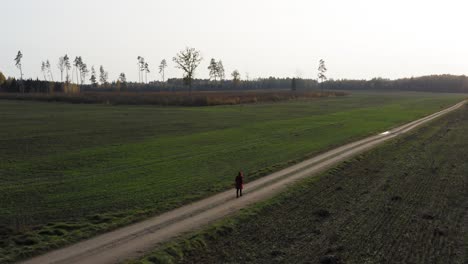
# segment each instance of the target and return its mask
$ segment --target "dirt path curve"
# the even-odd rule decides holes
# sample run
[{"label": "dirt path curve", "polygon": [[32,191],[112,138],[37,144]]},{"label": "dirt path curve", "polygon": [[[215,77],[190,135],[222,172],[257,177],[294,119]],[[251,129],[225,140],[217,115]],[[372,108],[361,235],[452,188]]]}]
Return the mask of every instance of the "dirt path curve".
[{"label": "dirt path curve", "polygon": [[318,173],[340,162],[390,139],[407,132],[419,126],[436,118],[461,107],[465,102],[465,100],[449,108],[399,127],[334,149],[302,162],[249,183],[246,187],[243,198],[236,199],[234,190],[226,191],[138,223],[109,232],[64,248],[56,250],[22,262],[29,264],[60,263],[117,263],[129,259],[139,257],[159,244],[184,233],[197,229],[237,211],[256,202],[266,199],[283,190],[288,186],[298,180]]}]

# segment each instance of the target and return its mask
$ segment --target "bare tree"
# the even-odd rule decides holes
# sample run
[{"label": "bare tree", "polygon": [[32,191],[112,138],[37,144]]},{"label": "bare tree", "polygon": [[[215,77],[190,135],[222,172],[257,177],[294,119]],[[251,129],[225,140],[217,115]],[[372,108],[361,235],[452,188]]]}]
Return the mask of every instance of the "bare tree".
[{"label": "bare tree", "polygon": [[23,53],[22,55],[21,51],[18,51],[18,52],[14,60],[15,60],[15,65],[20,71],[20,77],[22,81],[23,78],[22,65],[21,61],[23,57]]},{"label": "bare tree", "polygon": [[49,76],[50,76],[50,78],[52,81],[53,83],[54,80],[52,71],[50,62],[48,61],[50,60],[47,60],[45,65]]},{"label": "bare tree", "polygon": [[47,81],[46,72],[46,65],[44,61],[42,61],[41,67],[41,71],[43,75],[44,79],[44,81]]},{"label": "bare tree", "polygon": [[218,74],[218,66],[216,60],[213,58],[211,58],[210,63],[208,67],[210,79],[214,79],[214,81],[216,81]]},{"label": "bare tree", "polygon": [[165,59],[163,59],[160,64],[159,67],[159,73],[160,73],[162,77],[162,80],[164,83],[165,79],[165,68],[167,67],[167,63]]},{"label": "bare tree", "polygon": [[220,81],[223,81],[225,77],[225,72],[223,64],[221,60],[220,59],[217,63],[217,76],[218,76]]},{"label": "bare tree", "polygon": [[69,74],[69,70],[71,69],[70,60],[67,54],[66,53],[64,57],[63,57],[65,69],[66,71],[66,82],[68,83],[70,81]]},{"label": "bare tree", "polygon": [[202,59],[199,51],[193,48],[186,47],[188,48],[179,52],[173,59],[176,64],[176,68],[182,69],[184,72],[184,80],[185,84],[189,86],[189,92],[191,95],[192,89],[192,82],[196,69],[199,65]]},{"label": "bare tree", "polygon": [[318,78],[320,81],[320,85],[322,88],[323,91],[323,87],[322,83],[327,80],[327,78],[325,74],[327,70],[326,66],[325,65],[325,61],[322,59],[321,58],[319,62],[318,73]]},{"label": "bare tree", "polygon": [[57,66],[60,71],[61,77],[61,82],[63,82],[63,73],[65,69],[65,60],[63,56],[58,58],[60,59],[59,60]]},{"label": "bare tree", "polygon": [[107,83],[108,77],[108,72],[105,71],[102,65],[100,67],[100,74],[99,78],[101,83],[101,85],[107,85],[108,81]]}]

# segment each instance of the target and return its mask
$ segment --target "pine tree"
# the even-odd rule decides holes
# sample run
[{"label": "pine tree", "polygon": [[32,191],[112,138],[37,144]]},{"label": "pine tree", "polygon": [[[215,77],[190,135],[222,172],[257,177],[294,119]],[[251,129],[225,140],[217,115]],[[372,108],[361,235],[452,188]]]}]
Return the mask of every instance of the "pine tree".
[{"label": "pine tree", "polygon": [[97,81],[96,72],[94,66],[92,66],[91,69],[91,74],[90,79],[89,79],[93,87],[96,87],[97,85]]}]

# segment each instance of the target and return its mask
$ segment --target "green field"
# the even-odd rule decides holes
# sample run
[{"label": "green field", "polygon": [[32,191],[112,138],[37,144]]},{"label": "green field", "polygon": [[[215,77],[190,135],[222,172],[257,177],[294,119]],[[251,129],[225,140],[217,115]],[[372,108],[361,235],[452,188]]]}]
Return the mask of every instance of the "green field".
[{"label": "green field", "polygon": [[142,106],[122,106],[29,102],[0,100],[0,238],[0,253],[9,258],[22,257],[65,244],[178,206],[230,187],[234,176],[239,169],[245,170],[249,181],[329,148],[431,113],[461,100],[461,95],[418,93],[357,93],[352,96],[277,103],[190,108]]},{"label": "green field", "polygon": [[466,224],[468,216],[468,164],[465,160],[468,155],[468,105],[461,109],[431,123],[418,130],[341,164],[317,177],[306,179],[279,196],[243,211],[231,219],[223,220],[211,227],[164,245],[161,249],[134,263],[157,263],[171,261],[179,263],[435,263],[466,263],[468,251],[468,232]]}]

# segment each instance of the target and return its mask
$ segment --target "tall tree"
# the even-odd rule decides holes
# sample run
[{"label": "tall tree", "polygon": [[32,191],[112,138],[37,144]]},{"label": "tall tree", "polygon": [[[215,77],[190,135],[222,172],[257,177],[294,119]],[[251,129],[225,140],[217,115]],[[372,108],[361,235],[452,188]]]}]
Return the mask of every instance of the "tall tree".
[{"label": "tall tree", "polygon": [[79,84],[80,76],[80,70],[79,70],[81,66],[82,62],[81,56],[76,56],[73,63],[74,69],[75,74],[76,72],[76,84]]},{"label": "tall tree", "polygon": [[125,73],[120,73],[118,80],[122,83],[125,84],[127,83],[127,81]]},{"label": "tall tree", "polygon": [[120,73],[119,77],[118,78],[116,83],[116,87],[119,92],[121,91],[121,87],[126,88],[127,82],[126,78],[125,73]]},{"label": "tall tree", "polygon": [[51,78],[49,79],[53,81],[52,82],[54,81],[53,75],[50,62],[48,61],[50,60],[47,60],[45,65],[49,76]]},{"label": "tall tree", "polygon": [[108,81],[107,83],[108,77],[108,72],[105,71],[102,65],[100,67],[100,74],[99,78],[101,83],[101,85],[107,85]]},{"label": "tall tree", "polygon": [[223,81],[225,77],[225,72],[223,64],[221,60],[220,59],[217,63],[217,75],[220,81]]},{"label": "tall tree", "polygon": [[66,53],[64,57],[63,57],[65,69],[66,71],[66,81],[67,83],[70,82],[69,73],[70,68],[71,70],[70,60],[67,54]]},{"label": "tall tree", "polygon": [[140,83],[143,82],[143,73],[145,70],[145,59],[143,57],[139,56],[137,58],[138,61],[137,66],[138,64],[139,77],[139,81]]},{"label": "tall tree", "polygon": [[165,68],[167,67],[167,63],[165,59],[163,59],[160,64],[159,67],[159,73],[160,73],[162,77],[162,80],[164,83],[165,79]]},{"label": "tall tree", "polygon": [[60,59],[59,60],[57,66],[60,71],[61,77],[61,82],[63,82],[63,73],[65,69],[65,60],[63,56],[58,58]]},{"label": "tall tree", "polygon": [[184,80],[185,84],[189,86],[189,92],[191,95],[192,89],[192,82],[196,69],[199,65],[202,59],[199,51],[193,48],[186,47],[186,49],[181,51],[177,53],[173,60],[176,64],[176,68],[182,69],[184,72]]},{"label": "tall tree", "polygon": [[321,58],[319,62],[318,73],[318,78],[320,81],[320,85],[322,88],[323,91],[323,87],[322,83],[327,80],[326,73],[327,69],[325,65],[325,61],[322,59]]},{"label": "tall tree", "polygon": [[83,85],[89,72],[89,71],[86,64],[81,60],[80,66],[79,66],[81,85]]},{"label": "tall tree", "polygon": [[47,69],[46,65],[44,61],[42,61],[41,67],[41,71],[43,75],[44,79],[44,81],[47,81],[46,73]]},{"label": "tall tree", "polygon": [[140,61],[142,57],[140,56],[138,56],[137,59],[138,63],[137,61],[137,68],[138,72],[139,82],[141,82],[141,65]]},{"label": "tall tree", "polygon": [[240,74],[238,70],[234,70],[231,74],[231,75],[233,79],[233,83],[236,87],[240,82]]},{"label": "tall tree", "polygon": [[208,67],[210,79],[214,79],[214,81],[216,81],[218,74],[218,65],[215,59],[213,58],[211,58],[210,63]]},{"label": "tall tree", "polygon": [[91,69],[91,74],[90,79],[89,79],[93,87],[96,87],[97,85],[97,81],[96,72],[94,66],[92,66]]},{"label": "tall tree", "polygon": [[14,60],[15,60],[15,65],[20,71],[20,76],[21,80],[23,79],[22,64],[21,59],[22,61],[23,55],[20,50],[19,52],[18,50],[18,52]]},{"label": "tall tree", "polygon": [[146,61],[144,64],[145,79],[145,83],[148,83],[147,78],[148,73],[150,73],[149,65]]}]

